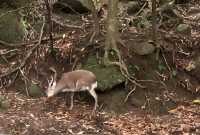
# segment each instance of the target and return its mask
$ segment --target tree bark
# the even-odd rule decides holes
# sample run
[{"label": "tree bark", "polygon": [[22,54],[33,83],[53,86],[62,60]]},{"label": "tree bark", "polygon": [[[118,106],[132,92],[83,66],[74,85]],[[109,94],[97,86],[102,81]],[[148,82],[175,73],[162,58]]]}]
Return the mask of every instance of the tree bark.
[{"label": "tree bark", "polygon": [[118,54],[119,52],[117,48],[117,42],[119,38],[118,23],[117,15],[118,11],[118,4],[119,0],[110,0],[108,4],[109,7],[108,8],[107,26],[107,31],[105,45],[105,49],[104,60],[108,61],[107,60],[109,59],[108,56],[110,50],[112,49],[116,51]]},{"label": "tree bark", "polygon": [[93,1],[94,0],[90,0],[88,1],[90,6],[91,6],[92,15],[94,22],[93,28],[93,32],[90,38],[89,42],[92,43],[95,36],[98,36],[100,33],[100,29],[99,20],[97,14],[98,11],[97,10],[95,7],[95,5]]}]

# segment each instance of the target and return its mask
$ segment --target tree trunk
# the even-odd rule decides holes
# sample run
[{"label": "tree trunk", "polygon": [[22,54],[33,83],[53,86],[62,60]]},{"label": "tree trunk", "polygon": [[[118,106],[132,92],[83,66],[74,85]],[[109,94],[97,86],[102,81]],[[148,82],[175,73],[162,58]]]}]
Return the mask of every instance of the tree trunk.
[{"label": "tree trunk", "polygon": [[95,36],[98,36],[100,33],[100,29],[99,20],[97,14],[98,11],[97,10],[95,7],[95,5],[93,1],[94,0],[89,0],[88,3],[91,7],[92,15],[94,22],[93,28],[93,32],[90,38],[89,42],[92,43]]},{"label": "tree trunk", "polygon": [[118,11],[118,4],[119,0],[110,0],[108,4],[109,7],[108,8],[107,26],[107,31],[105,45],[105,49],[104,60],[106,60],[107,62],[108,58],[109,50],[113,49],[114,50],[118,53],[119,53],[118,49],[117,48],[117,42],[119,38],[118,23],[117,15]]}]

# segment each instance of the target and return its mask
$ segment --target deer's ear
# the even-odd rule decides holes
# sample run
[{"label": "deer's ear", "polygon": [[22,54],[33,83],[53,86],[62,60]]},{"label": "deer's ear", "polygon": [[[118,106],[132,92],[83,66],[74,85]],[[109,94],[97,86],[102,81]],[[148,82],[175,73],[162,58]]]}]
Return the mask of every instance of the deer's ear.
[{"label": "deer's ear", "polygon": [[54,80],[52,75],[50,80],[47,79],[47,80],[49,87],[53,85],[53,82]]},{"label": "deer's ear", "polygon": [[52,87],[56,87],[56,81],[54,81],[52,85]]}]

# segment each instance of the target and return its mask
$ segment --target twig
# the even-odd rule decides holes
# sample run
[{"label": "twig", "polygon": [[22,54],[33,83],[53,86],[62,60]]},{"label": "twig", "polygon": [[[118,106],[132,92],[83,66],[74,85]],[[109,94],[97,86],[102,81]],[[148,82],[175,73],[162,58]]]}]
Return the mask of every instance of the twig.
[{"label": "twig", "polygon": [[0,54],[0,56],[5,62],[5,63],[9,65],[10,64],[8,60],[7,61],[6,57]]},{"label": "twig", "polygon": [[[21,43],[17,44],[13,43],[10,43],[0,40],[0,47],[2,44],[3,47],[14,48],[19,48],[29,45],[37,44],[38,42],[38,40],[32,41],[28,43]],[[59,36],[56,36],[52,39],[56,40],[59,39],[63,37],[63,35],[57,35]],[[49,41],[49,38],[46,38],[46,37],[40,41],[43,42],[41,43]]]},{"label": "twig", "polygon": [[148,82],[155,83],[159,83],[163,85],[166,90],[167,88],[166,84],[162,81],[158,80],[160,81],[152,80],[136,80],[139,82]]},{"label": "twig", "polygon": [[138,16],[143,10],[147,4],[147,2],[145,2],[141,9],[137,12],[135,16]]},{"label": "twig", "polygon": [[29,44],[34,44],[32,42],[30,43],[21,43],[19,44],[9,43],[5,41],[0,40],[0,45],[2,45],[6,47],[13,48],[15,47],[16,48],[25,46]]},{"label": "twig", "polygon": [[161,53],[167,67],[171,75],[172,71],[167,61],[163,51],[162,50],[161,48]]},{"label": "twig", "polygon": [[64,18],[59,18],[59,17],[53,14],[52,15],[52,19],[51,19],[54,23],[58,24],[63,27],[66,27],[76,29],[81,29],[82,30],[84,26],[84,24],[80,25],[81,26],[69,24],[64,22],[64,20],[60,20]]},{"label": "twig", "polygon": [[0,51],[0,55],[5,55],[9,53],[12,53],[16,51],[20,51],[17,49],[12,49],[14,50],[3,51],[5,50]]},{"label": "twig", "polygon": [[131,94],[136,90],[136,86],[134,86],[134,88],[129,92],[124,100],[124,103],[127,102],[128,99]]},{"label": "twig", "polygon": [[28,84],[29,79],[25,76],[24,72],[20,69],[19,70],[24,79],[25,87],[27,97],[28,95],[29,97]]},{"label": "twig", "polygon": [[1,14],[0,17],[0,18],[10,13],[15,12],[22,9],[26,8],[30,8],[35,6],[24,6],[26,7],[22,7],[12,10],[6,12]]},{"label": "twig", "polygon": [[19,72],[16,72],[15,76],[14,77],[11,81],[10,83],[3,87],[8,87],[12,85],[15,81],[17,78],[19,74]]}]

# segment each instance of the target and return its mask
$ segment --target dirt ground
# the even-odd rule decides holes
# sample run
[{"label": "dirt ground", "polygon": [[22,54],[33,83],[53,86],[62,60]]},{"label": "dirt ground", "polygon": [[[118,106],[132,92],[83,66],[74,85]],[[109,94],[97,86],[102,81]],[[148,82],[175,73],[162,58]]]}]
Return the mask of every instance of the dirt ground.
[{"label": "dirt ground", "polygon": [[5,96],[7,100],[7,109],[0,111],[0,134],[3,135],[140,135],[165,135],[169,134],[172,135],[188,135],[196,135],[200,134],[200,105],[195,105],[189,104],[179,105],[176,109],[169,111],[169,114],[161,116],[157,115],[152,115],[144,112],[140,110],[134,110],[127,113],[122,114],[118,114],[101,111],[97,111],[96,114],[91,115],[92,110],[92,106],[82,102],[76,101],[73,110],[71,111],[68,110],[63,99],[55,98],[53,102],[45,102],[45,98],[28,98],[22,94],[15,92],[9,92],[3,93],[1,90],[1,95]]}]

